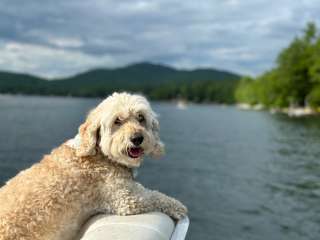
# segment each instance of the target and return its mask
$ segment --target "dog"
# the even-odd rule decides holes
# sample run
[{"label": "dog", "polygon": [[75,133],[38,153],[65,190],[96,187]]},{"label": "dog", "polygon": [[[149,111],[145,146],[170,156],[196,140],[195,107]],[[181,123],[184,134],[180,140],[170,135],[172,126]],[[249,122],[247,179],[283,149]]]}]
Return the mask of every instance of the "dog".
[{"label": "dog", "polygon": [[83,225],[90,217],[98,213],[102,213],[122,215],[131,215],[154,211],[160,211],[177,220],[187,215],[187,209],[181,202],[162,193],[144,188],[141,184],[134,181],[133,170],[141,165],[144,155],[158,157],[164,153],[164,146],[159,137],[159,123],[156,115],[144,96],[125,93],[115,93],[107,98],[89,113],[85,121],[79,128],[78,133],[75,138],[67,141],[55,149],[38,163],[34,164],[31,168],[21,172],[0,189],[0,240],[70,240],[75,238]]}]

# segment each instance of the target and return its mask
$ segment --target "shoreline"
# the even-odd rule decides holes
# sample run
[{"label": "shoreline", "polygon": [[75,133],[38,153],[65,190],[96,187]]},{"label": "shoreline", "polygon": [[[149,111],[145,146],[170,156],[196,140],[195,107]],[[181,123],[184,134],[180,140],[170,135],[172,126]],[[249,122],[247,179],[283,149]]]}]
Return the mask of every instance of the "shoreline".
[{"label": "shoreline", "polygon": [[[268,108],[261,104],[252,105],[245,103],[228,103],[206,102],[208,101],[200,102],[196,102],[179,99],[151,99],[152,102],[156,102],[171,103],[176,105],[178,109],[187,109],[191,105],[204,105],[221,106],[225,107],[226,106],[231,106],[235,107],[240,110],[249,111],[267,111],[272,114],[284,114],[290,117],[296,118],[308,116],[315,116],[320,115],[320,108],[317,110],[313,109],[310,107],[300,107],[278,108]],[[0,98],[3,97],[41,97],[58,98],[81,99],[103,99],[103,97],[72,96],[70,95],[46,95],[24,94],[0,93]]]},{"label": "shoreline", "polygon": [[[160,99],[153,98],[143,93],[139,92],[134,92],[128,91],[129,93],[133,93],[140,94],[147,97],[151,102],[159,102],[170,103],[179,105],[183,107],[194,104],[204,105],[208,105],[229,106],[236,106],[236,103],[229,103],[215,102],[205,101],[199,102],[193,101],[177,98],[164,99],[160,98]],[[80,99],[103,99],[110,95],[102,96],[83,96],[63,95],[48,95],[42,94],[44,95],[38,94],[27,94],[15,93],[17,94],[11,93],[0,93],[0,98],[3,97],[37,97],[41,98],[42,97],[47,98],[45,97],[52,98],[59,98]]]},{"label": "shoreline", "polygon": [[320,113],[314,109],[313,109],[310,107],[298,107],[278,108],[268,108],[260,104],[251,105],[246,103],[240,103],[236,104],[236,107],[241,110],[249,110],[258,111],[265,110],[270,112],[268,113],[275,114],[280,113],[288,115],[290,117],[297,117],[312,116],[319,115]]}]

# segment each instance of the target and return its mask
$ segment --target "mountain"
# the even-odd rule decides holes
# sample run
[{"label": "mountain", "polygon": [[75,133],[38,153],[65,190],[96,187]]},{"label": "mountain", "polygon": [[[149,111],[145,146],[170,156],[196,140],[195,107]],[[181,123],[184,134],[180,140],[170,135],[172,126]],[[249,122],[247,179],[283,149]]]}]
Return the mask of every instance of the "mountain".
[{"label": "mountain", "polygon": [[97,69],[86,72],[63,80],[72,81],[83,82],[94,81],[105,81],[110,80],[127,82],[127,81],[140,83],[153,84],[160,84],[164,82],[178,80],[195,80],[199,79],[212,80],[224,80],[226,79],[231,80],[238,79],[239,75],[227,72],[210,69],[186,70],[177,70],[173,68],[161,65],[148,63],[139,63],[120,68],[112,69]]},{"label": "mountain", "polygon": [[35,94],[39,92],[40,90],[45,88],[47,84],[47,81],[38,77],[32,76],[32,75],[16,73],[0,71],[0,93],[10,93],[14,94],[18,93],[31,94]]},{"label": "mountain", "polygon": [[[0,72],[0,93],[12,93],[50,95],[65,95],[95,97],[100,96],[105,96],[115,91],[120,91],[124,90],[137,92],[141,92],[155,99],[167,99],[181,97],[189,99],[195,98],[198,102],[196,95],[199,89],[210,84],[212,93],[213,89],[214,84],[217,91],[225,86],[229,88],[235,84],[240,77],[239,75],[225,71],[221,71],[213,69],[180,70],[170,67],[162,65],[143,62],[119,68],[109,69],[95,69],[70,77],[48,81],[48,80],[29,75],[4,72]],[[207,93],[203,100],[212,98]],[[197,92],[192,91],[198,88]]]}]

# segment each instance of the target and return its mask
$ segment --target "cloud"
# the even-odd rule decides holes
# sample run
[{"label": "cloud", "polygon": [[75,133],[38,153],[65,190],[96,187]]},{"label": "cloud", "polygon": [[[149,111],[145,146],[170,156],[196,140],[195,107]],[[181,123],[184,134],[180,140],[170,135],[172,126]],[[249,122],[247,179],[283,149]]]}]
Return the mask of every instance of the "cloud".
[{"label": "cloud", "polygon": [[293,37],[299,34],[308,21],[313,20],[319,23],[320,6],[316,0],[288,1],[284,0],[271,3],[266,0],[249,0],[245,1],[235,0],[210,0],[196,1],[186,0],[182,2],[177,0],[124,0],[120,1],[112,0],[95,0],[87,1],[71,0],[41,1],[29,0],[27,4],[17,0],[1,0],[0,8],[0,69],[31,73],[50,77],[70,75],[96,67],[115,67],[138,61],[150,61],[167,64],[182,68],[210,67],[228,70],[245,74],[259,74],[272,66],[278,52],[290,42]]},{"label": "cloud", "polygon": [[51,78],[64,75],[63,73],[67,73],[71,74],[90,69],[91,68],[98,67],[102,64],[105,66],[115,66],[114,59],[110,56],[97,57],[88,55],[78,51],[66,51],[62,49],[57,49],[44,46],[28,44],[23,44],[15,42],[10,42],[0,46],[0,52],[1,56],[0,60],[0,64],[4,69],[16,72],[20,72],[35,73],[41,76]]}]

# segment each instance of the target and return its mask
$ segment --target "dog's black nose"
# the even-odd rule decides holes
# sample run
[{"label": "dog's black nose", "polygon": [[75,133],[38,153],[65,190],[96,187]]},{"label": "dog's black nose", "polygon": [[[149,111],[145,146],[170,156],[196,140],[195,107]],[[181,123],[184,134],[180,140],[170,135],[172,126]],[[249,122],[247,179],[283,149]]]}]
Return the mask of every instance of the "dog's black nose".
[{"label": "dog's black nose", "polygon": [[139,134],[136,134],[130,139],[132,143],[136,146],[138,146],[143,142],[144,138],[142,135],[143,134],[137,133]]}]

